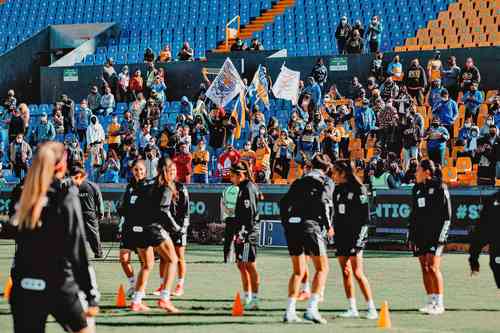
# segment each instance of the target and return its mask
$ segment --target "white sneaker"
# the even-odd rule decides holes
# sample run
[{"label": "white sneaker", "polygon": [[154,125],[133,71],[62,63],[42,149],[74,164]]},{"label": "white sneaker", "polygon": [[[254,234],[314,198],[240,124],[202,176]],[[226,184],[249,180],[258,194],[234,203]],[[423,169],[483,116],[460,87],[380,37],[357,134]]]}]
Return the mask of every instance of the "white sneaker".
[{"label": "white sneaker", "polygon": [[244,309],[248,311],[257,310],[259,310],[259,303],[258,299],[251,299],[245,303]]},{"label": "white sneaker", "polygon": [[366,315],[366,319],[373,320],[379,319],[378,318],[378,313],[376,309],[368,309],[368,311]]},{"label": "white sneaker", "polygon": [[338,317],[345,318],[357,318],[359,317],[359,313],[358,310],[348,309],[348,310],[339,314]]},{"label": "white sneaker", "polygon": [[283,320],[284,323],[299,323],[303,322],[302,319],[301,319],[298,317],[296,312],[291,313],[287,312],[286,311]]},{"label": "white sneaker", "polygon": [[435,304],[429,310],[428,314],[431,315],[440,315],[444,313],[445,311],[445,310],[444,306],[442,306]]},{"label": "white sneaker", "polygon": [[309,310],[304,313],[304,318],[307,322],[308,321],[318,324],[327,324],[327,320],[322,317],[319,313],[318,311],[311,311]]},{"label": "white sneaker", "polygon": [[418,309],[419,312],[423,313],[428,314],[430,310],[433,306],[433,303],[428,303],[423,307]]}]

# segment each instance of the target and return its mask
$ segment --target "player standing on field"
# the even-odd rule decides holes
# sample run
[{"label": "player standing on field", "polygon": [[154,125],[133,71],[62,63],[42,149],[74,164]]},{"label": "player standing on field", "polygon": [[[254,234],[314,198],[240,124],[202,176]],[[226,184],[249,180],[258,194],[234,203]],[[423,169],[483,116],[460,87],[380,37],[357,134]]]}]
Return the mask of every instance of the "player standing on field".
[{"label": "player standing on field", "polygon": [[336,186],[333,194],[335,243],[337,250],[337,256],[343,275],[343,280],[346,296],[349,302],[349,306],[348,310],[340,315],[340,317],[349,318],[358,318],[359,314],[354,293],[353,275],[358,283],[368,305],[368,310],[366,318],[373,320],[378,318],[377,311],[373,299],[371,288],[368,280],[364,273],[363,264],[363,251],[367,240],[370,215],[368,201],[368,194],[364,186],[354,173],[351,162],[347,160],[340,160],[333,163],[333,179]]},{"label": "player standing on field", "polygon": [[489,243],[490,261],[490,266],[492,270],[497,287],[500,289],[500,225],[499,221],[500,211],[500,190],[497,190],[485,203],[482,210],[480,220],[471,237],[470,254],[469,261],[472,274],[478,274],[480,267],[478,259],[483,246]]},{"label": "player standing on field", "polygon": [[312,292],[304,319],[319,324],[324,324],[328,322],[319,314],[318,305],[327,277],[329,269],[327,253],[327,237],[333,237],[332,218],[332,198],[334,185],[332,181],[327,175],[331,165],[329,157],[324,154],[316,154],[312,160],[312,170],[304,176],[293,183],[288,192],[282,199],[280,205],[280,213],[287,240],[289,253],[291,257],[293,272],[289,281],[288,304],[284,317],[284,322],[293,323],[301,321],[296,312],[296,302],[299,295],[300,284],[304,277],[307,263],[306,256],[310,256],[316,270],[312,286]]},{"label": "player standing on field", "polygon": [[422,160],[417,168],[416,175],[416,184],[412,191],[412,210],[410,218],[409,239],[410,247],[418,258],[421,266],[424,286],[428,297],[427,304],[418,311],[428,314],[435,315],[443,314],[445,310],[443,301],[444,283],[440,267],[442,254],[447,239],[451,221],[451,204],[449,192],[441,177],[441,172],[431,160]]}]

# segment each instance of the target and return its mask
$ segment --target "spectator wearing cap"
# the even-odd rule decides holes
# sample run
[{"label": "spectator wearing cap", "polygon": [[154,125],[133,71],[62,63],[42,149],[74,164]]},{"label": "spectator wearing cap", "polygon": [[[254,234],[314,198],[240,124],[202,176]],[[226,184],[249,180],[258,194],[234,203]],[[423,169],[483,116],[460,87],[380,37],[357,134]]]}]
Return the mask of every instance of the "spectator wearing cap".
[{"label": "spectator wearing cap", "polygon": [[293,157],[293,153],[295,149],[295,144],[292,139],[288,135],[288,131],[283,129],[280,133],[279,138],[275,141],[273,149],[275,154],[274,165],[271,169],[283,179],[288,179],[289,172],[290,168],[290,163]]},{"label": "spectator wearing cap", "polygon": [[128,102],[130,80],[129,69],[127,65],[126,65],[124,66],[123,66],[118,77],[118,79],[117,100],[121,102]]},{"label": "spectator wearing cap", "polygon": [[437,108],[438,103],[442,101],[441,96],[441,94],[444,89],[441,84],[441,80],[439,79],[434,79],[431,83],[431,87],[429,91],[428,98],[428,103],[433,110],[436,106]]},{"label": "spectator wearing cap", "polygon": [[449,94],[447,90],[443,89],[441,93],[441,101],[437,104],[433,110],[433,114],[439,118],[440,124],[446,128],[449,134],[451,141],[453,138],[453,130],[454,124],[458,116],[458,107],[456,102],[449,98]]},{"label": "spectator wearing cap", "polygon": [[478,117],[479,111],[480,106],[484,101],[483,93],[478,90],[478,84],[474,82],[470,86],[470,90],[465,92],[462,98],[462,101],[465,107],[465,116],[473,115],[472,116],[475,124],[477,124]]},{"label": "spectator wearing cap", "polygon": [[386,167],[386,162],[383,160],[377,160],[375,168],[370,176],[371,187],[376,190],[380,190],[393,189],[398,187],[397,183],[394,177],[391,173]]},{"label": "spectator wearing cap", "polygon": [[362,37],[360,33],[357,29],[354,29],[350,35],[349,39],[346,42],[345,49],[345,53],[350,54],[360,54],[363,52],[364,48],[364,42]]},{"label": "spectator wearing cap", "polygon": [[56,134],[54,126],[48,119],[48,115],[44,112],[41,116],[38,124],[37,124],[32,137],[34,142],[35,146],[48,141],[54,141]]},{"label": "spectator wearing cap", "polygon": [[341,54],[345,54],[345,46],[348,39],[351,33],[351,27],[348,23],[347,17],[346,16],[342,16],[340,21],[336,28],[335,37],[337,41],[337,49],[340,55]]},{"label": "spectator wearing cap", "polygon": [[405,76],[405,83],[407,87],[409,93],[412,97],[416,99],[418,105],[423,107],[424,103],[424,93],[427,83],[426,72],[420,64],[418,59],[413,59],[409,68]]},{"label": "spectator wearing cap", "polygon": [[113,113],[116,105],[114,96],[111,91],[111,87],[107,86],[105,88],[105,93],[101,98],[101,112],[99,112],[105,116],[107,116]]},{"label": "spectator wearing cap", "polygon": [[98,90],[98,86],[93,86],[90,90],[90,92],[87,97],[87,102],[88,106],[94,115],[98,113],[101,106],[101,96]]},{"label": "spectator wearing cap", "polygon": [[24,134],[26,129],[25,126],[23,118],[20,112],[16,107],[15,105],[11,105],[9,110],[11,114],[8,133],[9,137],[9,143],[13,142],[16,138],[18,134]]},{"label": "spectator wearing cap", "polygon": [[465,93],[466,91],[470,90],[471,84],[475,83],[479,85],[481,80],[481,76],[479,71],[477,67],[475,66],[474,61],[471,57],[467,58],[464,66],[460,72],[459,77],[459,83],[461,91]]},{"label": "spectator wearing cap", "polygon": [[441,80],[442,63],[441,58],[441,54],[439,50],[435,50],[434,57],[429,60],[427,64],[427,76],[429,81],[440,80]]},{"label": "spectator wearing cap", "polygon": [[457,66],[456,57],[451,55],[448,59],[447,66],[442,68],[441,73],[442,82],[443,86],[448,90],[450,95],[453,100],[458,100],[459,80],[461,69]]},{"label": "spectator wearing cap", "polygon": [[396,84],[393,79],[390,75],[380,87],[380,93],[381,97],[384,101],[385,102],[396,99],[399,93],[399,88],[397,84]]},{"label": "spectator wearing cap", "polygon": [[371,21],[366,30],[366,38],[367,38],[371,53],[375,53],[378,52],[381,44],[381,38],[383,30],[382,24],[379,17],[379,16],[374,15],[371,20]]},{"label": "spectator wearing cap", "polygon": [[192,155],[193,167],[193,173],[192,182],[197,183],[208,184],[208,168],[210,160],[210,156],[208,151],[206,149],[205,139],[201,139],[198,143]]},{"label": "spectator wearing cap", "polygon": [[363,149],[366,145],[366,142],[369,135],[371,134],[377,129],[376,124],[376,116],[374,112],[370,107],[370,103],[368,99],[363,99],[361,107],[356,107],[354,117],[355,119],[356,137],[361,139]]},{"label": "spectator wearing cap", "polygon": [[396,82],[400,82],[403,81],[404,77],[403,66],[400,60],[400,56],[398,54],[396,55],[395,55],[392,61],[388,64],[387,69],[387,75],[392,78],[392,80]]},{"label": "spectator wearing cap", "polygon": [[445,127],[440,125],[439,118],[435,117],[433,120],[430,127],[427,131],[425,135],[425,139],[427,140],[427,147],[429,158],[437,164],[444,166],[445,160],[446,143],[450,140],[450,136],[449,132]]},{"label": "spectator wearing cap", "polygon": [[328,78],[328,71],[325,65],[324,64],[323,58],[318,58],[317,61],[312,70],[312,76],[319,85],[321,89],[322,94],[323,93],[325,88],[324,88]]},{"label": "spectator wearing cap", "polygon": [[178,59],[182,61],[193,61],[194,59],[194,52],[192,48],[190,46],[188,41],[184,42],[182,47],[177,56],[178,56]]}]

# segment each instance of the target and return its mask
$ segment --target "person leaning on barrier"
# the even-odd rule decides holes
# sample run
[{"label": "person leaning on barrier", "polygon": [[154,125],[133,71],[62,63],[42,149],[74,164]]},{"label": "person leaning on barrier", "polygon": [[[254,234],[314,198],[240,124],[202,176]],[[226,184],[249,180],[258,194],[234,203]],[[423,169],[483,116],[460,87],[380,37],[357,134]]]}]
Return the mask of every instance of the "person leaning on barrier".
[{"label": "person leaning on barrier", "polygon": [[480,267],[479,260],[478,260],[483,246],[489,243],[490,262],[490,266],[492,270],[497,287],[500,289],[500,225],[498,222],[498,216],[500,216],[500,190],[496,190],[496,192],[488,198],[484,205],[481,213],[480,220],[471,237],[471,242],[469,252],[469,262],[471,271],[471,275],[479,274]]}]

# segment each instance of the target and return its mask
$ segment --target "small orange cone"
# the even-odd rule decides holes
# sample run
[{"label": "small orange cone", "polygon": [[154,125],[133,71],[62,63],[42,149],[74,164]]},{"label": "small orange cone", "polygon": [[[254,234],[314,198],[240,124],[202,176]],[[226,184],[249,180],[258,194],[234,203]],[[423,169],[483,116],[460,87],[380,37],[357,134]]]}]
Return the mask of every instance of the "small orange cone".
[{"label": "small orange cone", "polygon": [[235,298],[232,309],[232,316],[243,316],[244,310],[241,300],[239,292],[238,292],[235,297]]},{"label": "small orange cone", "polygon": [[123,284],[121,284],[118,290],[118,292],[116,300],[116,307],[121,308],[127,307],[126,300],[125,292]]},{"label": "small orange cone", "polygon": [[13,282],[12,283],[12,279],[9,275],[9,277],[5,285],[3,292],[3,296],[5,300],[9,300],[10,298]]},{"label": "small orange cone", "polygon": [[380,311],[378,323],[378,327],[381,328],[388,329],[392,327],[392,325],[390,317],[388,302],[384,301]]}]

